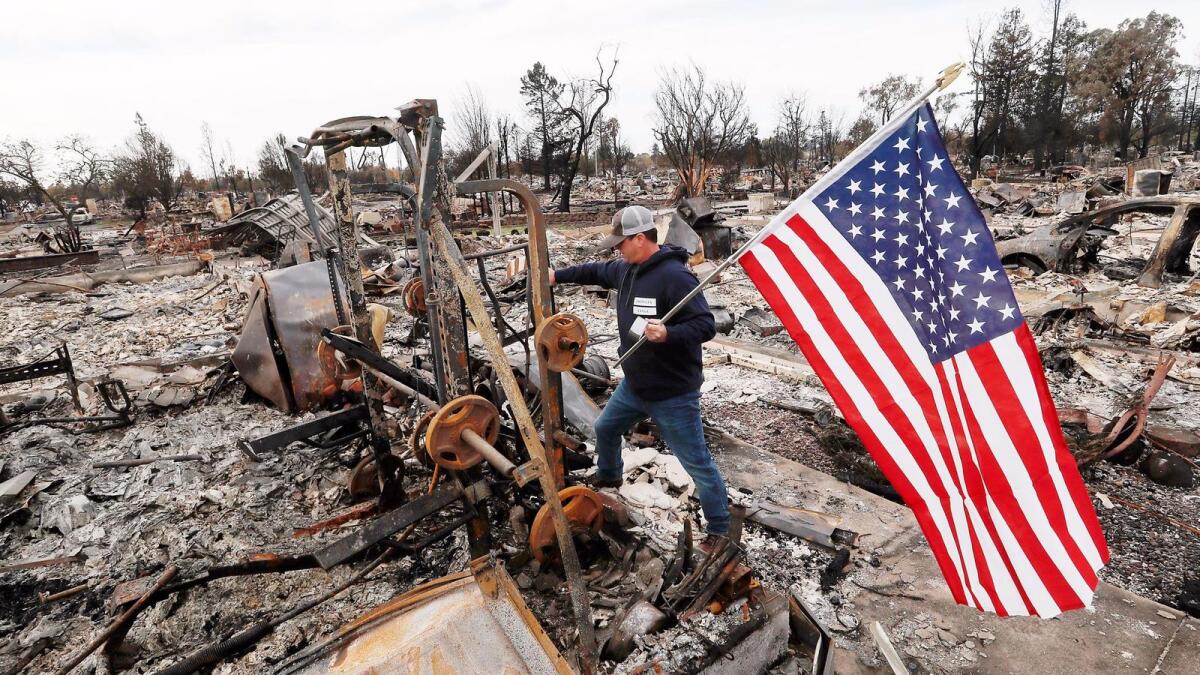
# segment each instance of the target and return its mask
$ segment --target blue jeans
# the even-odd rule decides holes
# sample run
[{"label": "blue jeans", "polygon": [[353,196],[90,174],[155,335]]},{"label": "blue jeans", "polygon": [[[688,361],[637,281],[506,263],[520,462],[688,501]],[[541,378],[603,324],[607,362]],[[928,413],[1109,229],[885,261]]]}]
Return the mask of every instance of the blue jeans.
[{"label": "blue jeans", "polygon": [[696,391],[660,401],[648,401],[637,396],[623,380],[615,390],[595,424],[598,474],[602,480],[619,480],[622,476],[621,443],[623,434],[636,423],[649,416],[654,421],[668,446],[692,479],[707,523],[706,529],[709,534],[728,535],[731,520],[725,483],[706,445],[700,411],[700,392]]}]

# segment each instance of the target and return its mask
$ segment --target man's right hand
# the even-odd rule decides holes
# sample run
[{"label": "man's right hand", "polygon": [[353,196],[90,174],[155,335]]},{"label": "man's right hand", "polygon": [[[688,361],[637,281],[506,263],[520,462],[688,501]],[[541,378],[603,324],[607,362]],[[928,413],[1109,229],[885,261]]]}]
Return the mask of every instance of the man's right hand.
[{"label": "man's right hand", "polygon": [[555,273],[554,269],[550,269],[549,272],[549,283],[551,286],[555,285]]}]

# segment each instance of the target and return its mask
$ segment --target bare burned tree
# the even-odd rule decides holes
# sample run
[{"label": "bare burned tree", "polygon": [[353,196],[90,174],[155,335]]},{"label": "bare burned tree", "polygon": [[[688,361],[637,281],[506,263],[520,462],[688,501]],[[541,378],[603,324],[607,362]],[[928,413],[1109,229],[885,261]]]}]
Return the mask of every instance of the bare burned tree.
[{"label": "bare burned tree", "polygon": [[694,65],[687,69],[673,69],[662,75],[655,96],[657,116],[653,134],[663,153],[680,175],[681,183],[678,189],[682,196],[698,196],[703,194],[706,181],[714,169],[716,161],[744,143],[752,126],[747,113],[743,87],[733,83],[709,82],[702,67]]},{"label": "bare burned tree", "polygon": [[784,191],[790,191],[793,179],[797,176],[805,147],[807,143],[811,124],[806,117],[806,103],[803,95],[791,94],[780,101],[777,124],[773,135],[764,142],[762,148],[763,158],[772,172],[772,176],[782,181]]},{"label": "bare burned tree", "polygon": [[607,66],[602,59],[601,53],[597,52],[595,60],[599,71],[595,78],[574,80],[569,83],[570,98],[566,105],[561,105],[558,114],[564,121],[563,126],[570,143],[565,149],[557,195],[560,211],[569,213],[571,187],[576,176],[588,142],[596,129],[598,120],[611,99],[613,89],[612,81],[618,62],[615,52]]},{"label": "bare burned tree", "polygon": [[516,123],[507,115],[498,115],[495,120],[498,158],[497,156],[498,176],[511,177],[511,164],[520,145],[520,130]]},{"label": "bare burned tree", "polygon": [[211,127],[208,122],[203,122],[201,128],[202,139],[201,148],[201,156],[210,167],[213,189],[218,188],[218,183],[221,176],[224,172],[224,160],[218,156],[219,152],[217,149],[214,135]]},{"label": "bare burned tree", "polygon": [[886,124],[899,107],[913,98],[920,92],[920,82],[915,78],[910,78],[906,76],[891,74],[882,80],[859,91],[859,96],[866,108],[876,114],[880,126]]},{"label": "bare burned tree", "polygon": [[70,207],[59,190],[54,186],[41,149],[34,143],[26,139],[9,142],[0,147],[0,175],[13,179],[29,193],[39,199],[49,203],[62,217],[63,223],[57,226],[54,238],[58,244],[58,248],[54,249],[46,243],[42,244],[51,252],[75,252],[81,250],[82,244],[78,226],[71,222]]},{"label": "bare burned tree", "polygon": [[453,118],[455,143],[450,153],[452,174],[457,175],[463,170],[486,148],[493,142],[493,116],[482,95],[474,85],[467,85],[464,97],[459,101]]},{"label": "bare burned tree", "polygon": [[69,135],[56,144],[61,169],[60,180],[63,184],[77,189],[80,199],[86,199],[89,191],[107,179],[111,169],[111,160],[98,151],[88,138],[79,135]]}]

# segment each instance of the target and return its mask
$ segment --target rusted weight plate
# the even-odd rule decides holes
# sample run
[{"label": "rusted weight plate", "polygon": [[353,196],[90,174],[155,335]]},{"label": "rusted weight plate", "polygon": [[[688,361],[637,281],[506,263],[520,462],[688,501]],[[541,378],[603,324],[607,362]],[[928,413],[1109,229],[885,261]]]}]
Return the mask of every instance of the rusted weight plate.
[{"label": "rusted weight plate", "polygon": [[[340,385],[348,381],[358,379],[361,375],[361,366],[355,361],[346,357],[335,349],[327,342],[323,340],[317,344],[317,356],[323,374]],[[339,335],[354,337],[355,333],[352,326],[338,326],[331,331]]]},{"label": "rusted weight plate", "polygon": [[[564,512],[573,532],[587,531],[594,535],[600,530],[604,520],[603,503],[601,495],[582,485],[567,487],[558,493]],[[539,562],[544,562],[557,554],[557,546],[556,535],[549,505],[543,505],[536,515],[530,529],[530,548],[533,555]]]},{"label": "rusted weight plate", "polygon": [[419,276],[411,279],[406,283],[402,290],[402,294],[406,310],[411,316],[418,317],[424,315],[427,311],[427,306],[425,298],[425,291],[423,281]]},{"label": "rusted weight plate", "polygon": [[[379,495],[378,472],[375,457],[371,454],[367,454],[359,462],[352,471],[349,478],[348,486],[351,496],[358,500],[373,499]],[[393,465],[404,461],[399,457],[389,453],[386,457],[388,465]]]},{"label": "rusted weight plate", "polygon": [[351,496],[357,499],[371,499],[379,495],[378,476],[374,456],[368,453],[359,462],[352,471],[349,478],[349,491]]},{"label": "rusted weight plate", "polygon": [[495,442],[499,433],[500,421],[499,412],[491,402],[481,396],[467,395],[455,399],[446,404],[431,420],[426,435],[426,449],[436,463],[446,469],[463,470],[476,465],[483,460],[482,456],[461,439],[462,431],[471,429],[490,444]]},{"label": "rusted weight plate", "polygon": [[539,357],[543,359],[549,369],[554,372],[566,372],[578,365],[584,359],[588,337],[587,328],[578,317],[568,313],[558,313],[544,320],[535,332],[535,342]]},{"label": "rusted weight plate", "polygon": [[425,434],[430,423],[436,414],[436,411],[430,411],[421,417],[414,426],[409,439],[409,447],[412,456],[416,458],[429,469],[433,468],[435,464],[426,449],[424,444]]}]

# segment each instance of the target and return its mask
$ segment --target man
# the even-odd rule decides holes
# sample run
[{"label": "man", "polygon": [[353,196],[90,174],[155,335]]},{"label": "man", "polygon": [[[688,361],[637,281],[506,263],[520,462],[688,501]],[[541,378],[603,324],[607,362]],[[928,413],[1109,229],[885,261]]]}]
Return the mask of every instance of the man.
[{"label": "man", "polygon": [[619,210],[613,217],[611,234],[602,241],[601,248],[617,249],[622,259],[574,266],[550,271],[550,283],[590,284],[617,290],[617,312],[620,341],[619,353],[624,354],[643,332],[648,340],[623,363],[624,376],[595,424],[598,472],[591,484],[596,487],[619,487],[622,483],[621,443],[623,434],[637,422],[650,416],[664,439],[693,480],[706,522],[707,537],[700,545],[706,552],[729,532],[730,520],[725,483],[705,443],[699,405],[702,374],[702,343],[715,336],[715,322],[703,294],[699,294],[666,323],[660,319],[699,283],[686,266],[687,252],[674,246],[659,246],[652,214],[643,206],[632,206]]}]

